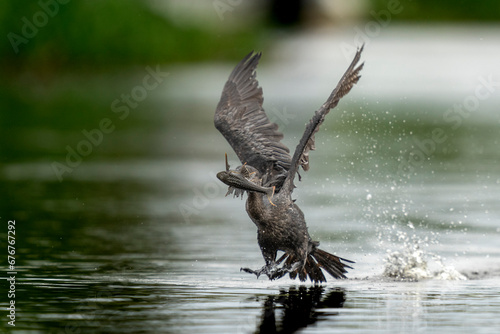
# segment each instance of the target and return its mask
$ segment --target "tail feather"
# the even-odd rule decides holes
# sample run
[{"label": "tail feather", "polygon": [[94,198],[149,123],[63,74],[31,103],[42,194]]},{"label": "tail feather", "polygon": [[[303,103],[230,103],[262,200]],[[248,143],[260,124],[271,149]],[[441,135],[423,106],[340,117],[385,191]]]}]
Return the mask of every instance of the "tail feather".
[{"label": "tail feather", "polygon": [[350,262],[348,263],[354,263],[353,261],[347,260],[326,252],[320,249],[316,249],[313,253],[313,255],[316,259],[319,265],[326,270],[329,274],[335,278],[346,278],[345,273],[347,273],[346,268],[353,269],[352,267],[340,261]]},{"label": "tail feather", "polygon": [[[326,282],[326,279],[321,269],[322,268],[333,277],[338,279],[341,278],[346,278],[345,273],[347,273],[346,268],[353,269],[353,268],[345,263],[343,262],[354,263],[354,262],[334,255],[317,248],[307,256],[303,266],[294,271],[289,273],[290,278],[294,279],[298,277],[300,281],[306,281],[308,277],[313,282]],[[284,261],[284,266],[290,268],[299,260],[294,255],[286,253],[276,262],[279,264]]]},{"label": "tail feather", "polygon": [[320,267],[317,262],[313,256],[309,255],[307,258],[305,266],[306,269],[312,282],[326,282],[326,280],[322,271],[321,271]]},{"label": "tail feather", "polygon": [[307,280],[308,272],[307,267],[306,269],[307,264],[307,260],[306,263],[306,264],[300,268],[298,269],[298,273],[299,279],[301,282],[305,282]]}]

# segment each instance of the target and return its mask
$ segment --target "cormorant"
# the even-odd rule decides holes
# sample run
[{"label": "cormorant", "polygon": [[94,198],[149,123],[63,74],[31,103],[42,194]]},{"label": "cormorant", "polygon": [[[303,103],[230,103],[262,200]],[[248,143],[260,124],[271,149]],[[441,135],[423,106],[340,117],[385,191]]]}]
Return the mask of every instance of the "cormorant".
[{"label": "cormorant", "polygon": [[[315,149],[315,136],[329,111],[337,106],[340,99],[347,94],[358,81],[363,64],[358,65],[363,46],[357,51],[350,65],[327,100],[316,112],[307,125],[304,133],[291,158],[289,154],[289,149],[280,141],[284,135],[278,131],[278,125],[270,122],[263,108],[263,94],[256,78],[256,68],[262,53],[250,52],[233,70],[224,86],[220,101],[217,106],[214,119],[215,126],[232,146],[242,164],[234,170],[230,170],[226,155],[226,170],[217,174],[218,179],[230,187],[226,195],[243,196],[244,191],[248,193],[246,211],[258,229],[258,242],[266,264],[258,270],[243,268],[239,269],[259,276],[264,273],[271,280],[280,278],[287,274],[294,280],[297,276],[302,281],[306,281],[308,276],[312,282],[325,282],[326,280],[321,268],[335,278],[345,278],[346,268],[353,269],[347,263],[355,262],[331,254],[318,248],[319,242],[312,240],[308,232],[304,215],[291,196],[294,187],[294,180],[300,165],[306,172],[309,168],[309,151]],[[276,260],[278,251],[285,252],[280,258]]]}]

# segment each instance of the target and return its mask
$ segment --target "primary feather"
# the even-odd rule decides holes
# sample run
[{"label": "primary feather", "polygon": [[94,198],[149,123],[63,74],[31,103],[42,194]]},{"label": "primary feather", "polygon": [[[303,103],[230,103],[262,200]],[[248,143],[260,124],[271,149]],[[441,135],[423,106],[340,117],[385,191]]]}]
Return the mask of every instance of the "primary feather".
[{"label": "primary feather", "polygon": [[217,106],[214,121],[215,126],[227,140],[234,150],[243,165],[245,163],[258,169],[268,184],[281,178],[282,183],[290,166],[291,158],[289,154],[289,150],[281,141],[283,134],[278,131],[278,125],[270,122],[262,106],[263,102],[263,94],[256,78],[256,68],[262,53],[251,52],[238,64],[232,72],[224,87],[220,101]]}]

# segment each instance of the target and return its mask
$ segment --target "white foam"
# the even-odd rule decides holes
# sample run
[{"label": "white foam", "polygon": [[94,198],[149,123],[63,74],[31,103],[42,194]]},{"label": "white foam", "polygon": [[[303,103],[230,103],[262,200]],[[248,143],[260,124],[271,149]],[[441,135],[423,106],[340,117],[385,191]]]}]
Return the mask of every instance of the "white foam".
[{"label": "white foam", "polygon": [[[385,259],[385,266],[383,276],[391,278],[410,280],[432,279],[443,280],[467,280],[467,278],[459,272],[452,266],[447,266],[443,264],[441,257],[423,251],[420,246],[425,241],[413,235],[410,239],[406,233],[399,231],[398,238],[403,241],[403,249],[400,251],[387,250],[387,255]],[[433,264],[437,265],[438,269],[435,271],[430,271],[427,260],[429,257],[433,260]]]}]

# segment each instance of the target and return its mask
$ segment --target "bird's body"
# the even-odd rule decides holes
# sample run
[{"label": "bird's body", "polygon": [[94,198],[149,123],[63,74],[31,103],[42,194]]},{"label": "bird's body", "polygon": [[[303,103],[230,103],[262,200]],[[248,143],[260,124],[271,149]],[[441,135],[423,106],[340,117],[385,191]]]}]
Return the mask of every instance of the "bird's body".
[{"label": "bird's body", "polygon": [[[262,92],[255,77],[255,70],[261,54],[250,53],[234,69],[225,85],[214,119],[215,126],[224,136],[233,148],[243,165],[231,171],[226,159],[226,171],[218,173],[217,177],[229,187],[228,194],[233,192],[237,197],[247,191],[246,211],[257,227],[258,242],[266,264],[260,270],[242,269],[247,272],[258,275],[265,274],[271,279],[279,278],[288,273],[292,279],[298,277],[303,282],[309,277],[314,282],[326,281],[321,268],[336,278],[345,278],[346,268],[351,268],[343,262],[353,262],[338,257],[319,249],[319,242],[313,241],[309,235],[304,215],[291,196],[295,186],[293,181],[300,165],[305,170],[309,169],[309,151],[314,149],[314,135],[318,130],[326,115],[351,88],[359,79],[359,72],[364,64],[355,67],[361,55],[361,48],[341,80],[328,99],[307,124],[305,132],[291,158],[288,148],[280,142],[283,135],[279,132],[276,124],[270,122],[262,108]],[[277,251],[283,251],[284,255],[277,259]]]},{"label": "bird's body", "polygon": [[258,228],[258,241],[266,261],[275,262],[277,250],[280,250],[293,255],[297,258],[304,258],[309,246],[311,239],[308,233],[304,215],[298,206],[286,196],[278,195],[273,198],[273,205],[263,195],[256,192],[249,192],[246,207],[247,213]]}]

